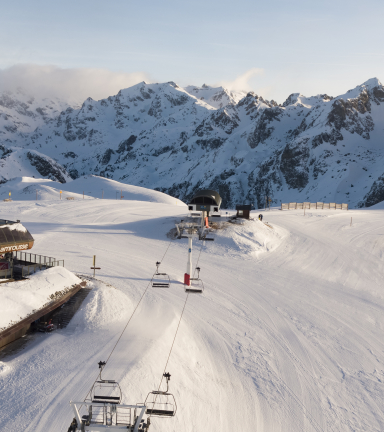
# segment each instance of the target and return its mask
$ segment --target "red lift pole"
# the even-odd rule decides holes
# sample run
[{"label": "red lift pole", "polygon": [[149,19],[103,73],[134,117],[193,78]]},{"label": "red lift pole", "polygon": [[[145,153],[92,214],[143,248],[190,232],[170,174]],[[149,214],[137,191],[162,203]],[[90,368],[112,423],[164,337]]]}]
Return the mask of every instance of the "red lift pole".
[{"label": "red lift pole", "polygon": [[186,272],[184,276],[184,284],[188,286],[190,286],[191,285],[190,280],[192,272],[192,234],[187,234],[188,240],[188,256],[187,267]]}]

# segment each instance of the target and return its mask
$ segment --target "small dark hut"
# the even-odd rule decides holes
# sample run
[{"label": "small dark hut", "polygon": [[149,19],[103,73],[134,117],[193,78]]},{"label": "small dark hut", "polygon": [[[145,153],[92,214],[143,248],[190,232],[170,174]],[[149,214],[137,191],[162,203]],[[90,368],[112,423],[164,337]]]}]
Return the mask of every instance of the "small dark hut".
[{"label": "small dark hut", "polygon": [[250,214],[252,207],[252,205],[236,205],[237,215],[238,218],[250,219]]}]

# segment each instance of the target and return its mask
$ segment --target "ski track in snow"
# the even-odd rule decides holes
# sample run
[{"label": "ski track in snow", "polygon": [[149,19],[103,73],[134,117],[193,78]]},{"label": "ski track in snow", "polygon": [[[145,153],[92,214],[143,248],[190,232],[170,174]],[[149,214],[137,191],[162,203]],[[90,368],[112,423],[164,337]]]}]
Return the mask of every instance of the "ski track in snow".
[{"label": "ski track in snow", "polygon": [[[206,291],[201,295],[190,295],[168,368],[171,374],[170,389],[177,399],[178,413],[174,419],[152,419],[151,430],[159,432],[218,430],[225,432],[235,430],[266,432],[307,431],[380,431],[384,429],[384,343],[382,339],[384,324],[384,298],[382,288],[384,229],[382,210],[322,211],[264,212],[264,218],[274,229],[254,220],[216,233],[214,242],[203,245],[199,263]],[[134,308],[150,281],[157,260],[161,259],[169,243],[166,234],[177,219],[185,215],[186,207],[133,201],[88,200],[74,202],[12,202],[3,207],[3,218],[20,219],[35,238],[34,252],[65,259],[66,268],[77,274],[91,274],[92,255],[96,254],[99,270],[91,292],[66,329],[38,337],[16,356],[0,360],[0,430],[12,432],[66,431],[72,418],[69,400],[83,400],[98,374],[97,362],[107,358]],[[106,367],[103,376],[121,382],[125,403],[143,402],[149,390],[157,389],[185,299],[182,282],[186,261],[186,240],[174,240],[160,267],[170,275],[173,284],[169,290],[149,289]],[[195,240],[193,257],[195,264],[202,244]]]}]

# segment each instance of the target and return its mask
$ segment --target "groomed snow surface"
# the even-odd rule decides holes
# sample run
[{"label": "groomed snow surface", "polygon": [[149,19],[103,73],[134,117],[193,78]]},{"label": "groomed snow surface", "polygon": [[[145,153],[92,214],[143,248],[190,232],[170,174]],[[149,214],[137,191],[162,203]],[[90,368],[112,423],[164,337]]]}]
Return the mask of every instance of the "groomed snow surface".
[{"label": "groomed snow surface", "polygon": [[[169,419],[152,419],[152,432],[243,431],[249,432],[384,431],[384,342],[383,338],[384,314],[383,278],[384,238],[383,210],[357,210],[351,211],[307,210],[305,217],[302,211],[263,211],[270,228],[257,220],[216,231],[215,240],[203,246],[195,240],[193,256],[195,264],[202,246],[199,264],[206,291],[201,295],[190,295],[168,367],[171,374],[170,388],[178,401],[177,417]],[[66,432],[73,416],[68,400],[83,400],[98,373],[98,362],[107,358],[155,270],[155,261],[161,260],[169,244],[166,234],[186,212],[186,206],[134,201],[80,200],[3,203],[2,218],[19,219],[35,237],[34,252],[65,259],[66,268],[74,273],[91,274],[92,255],[96,254],[99,267],[93,289],[67,328],[38,338],[17,355],[0,361],[0,430],[10,432]],[[149,289],[104,370],[104,378],[120,381],[124,403],[143,402],[148,392],[158,386],[186,296],[181,283],[187,259],[186,239],[172,242],[160,268],[171,275],[171,289]]]},{"label": "groomed snow surface", "polygon": [[157,202],[178,205],[185,205],[182,201],[161,192],[141,187],[126,184],[102,177],[93,175],[89,175],[68,182],[63,184],[49,179],[36,178],[30,177],[17,177],[0,186],[0,199],[8,199],[11,191],[11,199],[19,201],[24,200],[48,201],[61,200],[98,199],[131,200]]}]

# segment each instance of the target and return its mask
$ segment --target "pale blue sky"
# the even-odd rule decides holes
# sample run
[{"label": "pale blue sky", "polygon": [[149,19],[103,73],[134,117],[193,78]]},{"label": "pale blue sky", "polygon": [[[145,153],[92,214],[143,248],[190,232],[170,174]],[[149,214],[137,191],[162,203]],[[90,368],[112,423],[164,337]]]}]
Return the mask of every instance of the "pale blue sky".
[{"label": "pale blue sky", "polygon": [[60,68],[92,68],[126,73],[141,72],[152,81],[163,82],[172,80],[181,85],[231,83],[251,69],[262,69],[248,80],[237,80],[237,86],[242,85],[281,103],[291,92],[300,92],[308,96],[320,93],[339,94],[375,76],[384,81],[384,24],[384,2],[376,0],[357,1],[335,0],[268,0],[263,2],[243,0],[231,1],[180,1],[169,0],[140,2],[128,1],[68,0],[62,3],[49,0],[1,1],[0,30],[0,70],[17,64],[54,65]]}]

